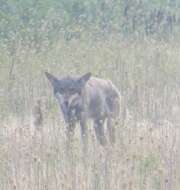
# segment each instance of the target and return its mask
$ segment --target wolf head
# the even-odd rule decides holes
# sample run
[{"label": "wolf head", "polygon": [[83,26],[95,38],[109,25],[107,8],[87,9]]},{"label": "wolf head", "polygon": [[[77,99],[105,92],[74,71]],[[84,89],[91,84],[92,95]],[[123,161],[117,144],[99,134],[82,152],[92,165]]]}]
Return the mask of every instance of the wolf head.
[{"label": "wolf head", "polygon": [[58,101],[61,108],[62,112],[64,116],[65,122],[67,122],[69,123],[80,119],[80,114],[83,108],[83,101],[82,92],[87,82],[90,78],[91,77],[91,73],[87,73],[79,77],[69,76],[61,78],[58,78],[47,72],[45,72],[46,77],[47,77],[51,84],[53,88],[54,94]]}]

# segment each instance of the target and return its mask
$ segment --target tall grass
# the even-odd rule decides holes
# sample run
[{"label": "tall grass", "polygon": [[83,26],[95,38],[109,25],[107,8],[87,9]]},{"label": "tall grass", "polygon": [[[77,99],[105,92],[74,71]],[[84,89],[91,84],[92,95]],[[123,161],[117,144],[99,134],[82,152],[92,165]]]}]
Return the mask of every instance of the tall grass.
[{"label": "tall grass", "polygon": [[25,46],[20,42],[16,43],[14,54],[9,54],[8,47],[3,47],[0,52],[1,62],[0,78],[1,90],[0,89],[1,115],[7,117],[14,114],[21,116],[30,114],[33,102],[35,104],[38,99],[43,99],[50,112],[57,108],[53,99],[50,87],[44,75],[44,71],[48,71],[54,73],[55,75],[80,74],[90,71],[96,76],[111,79],[118,87],[125,98],[126,103],[130,110],[135,108],[137,115],[149,118],[153,120],[170,117],[172,107],[178,104],[179,70],[179,43],[174,41],[166,42],[162,42],[151,40],[123,40],[118,36],[115,35],[105,39],[96,39],[88,38],[85,34],[84,38],[72,40],[68,42],[66,40],[60,39],[49,48],[46,48],[42,51],[36,52],[34,48]]},{"label": "tall grass", "polygon": [[180,162],[179,157],[179,129],[172,125],[170,122],[164,121],[155,126],[152,122],[142,121],[135,126],[133,120],[126,121],[125,126],[117,126],[117,141],[115,145],[104,148],[97,143],[91,126],[89,126],[89,134],[90,138],[88,151],[85,155],[82,151],[82,144],[79,136],[79,129],[77,126],[70,158],[66,152],[66,139],[64,133],[65,126],[59,118],[55,117],[47,120],[40,130],[34,129],[31,123],[27,120],[23,122],[16,119],[2,123],[0,131],[1,131],[0,168],[1,168],[0,179],[1,184],[0,189],[5,189],[9,190],[16,189],[22,190],[37,189],[76,189],[80,190],[89,189],[127,189],[138,190],[145,189],[150,190],[179,189],[179,166]]},{"label": "tall grass", "polygon": [[[68,41],[60,39],[49,46],[45,46],[38,52],[32,47],[26,46],[20,41],[16,42],[14,50],[10,55],[8,46],[2,46],[0,53],[0,82],[1,86],[0,93],[1,118],[0,139],[0,189],[16,189],[20,190],[41,189],[121,189],[174,190],[178,190],[180,177],[179,164],[179,115],[180,111],[179,104],[179,63],[180,59],[178,42],[172,41],[167,42],[148,39],[140,40],[124,40],[115,34],[107,38],[94,36],[89,37],[87,32],[81,38]],[[96,76],[111,79],[120,90],[130,114],[126,121],[124,126],[117,126],[117,142],[113,147],[109,146],[105,148],[101,147],[96,141],[92,127],[89,123],[89,149],[87,155],[83,154],[79,131],[79,127],[77,126],[71,154],[71,158],[67,156],[66,147],[65,127],[53,96],[52,91],[44,75],[46,70],[56,75],[81,74],[90,71]],[[35,110],[38,105],[42,113],[42,117],[37,116]],[[41,119],[40,126],[36,127],[36,116]]]},{"label": "tall grass", "polygon": [[[180,143],[179,125],[180,103],[179,86],[180,82],[179,25],[179,4],[178,0],[168,1],[123,1],[71,0],[21,1],[1,0],[0,13],[0,190],[47,190],[51,189],[80,190],[122,190],[179,190],[180,182],[180,153],[179,149]],[[109,145],[105,147],[100,146],[96,140],[91,123],[89,123],[89,140],[88,151],[84,154],[79,132],[79,126],[76,127],[76,132],[70,152],[66,148],[65,125],[53,95],[51,87],[44,75],[45,70],[58,76],[80,74],[91,71],[94,76],[111,79],[121,92],[125,106],[130,111],[127,118],[118,118],[125,121],[123,125],[116,126],[117,141],[114,146]]]}]

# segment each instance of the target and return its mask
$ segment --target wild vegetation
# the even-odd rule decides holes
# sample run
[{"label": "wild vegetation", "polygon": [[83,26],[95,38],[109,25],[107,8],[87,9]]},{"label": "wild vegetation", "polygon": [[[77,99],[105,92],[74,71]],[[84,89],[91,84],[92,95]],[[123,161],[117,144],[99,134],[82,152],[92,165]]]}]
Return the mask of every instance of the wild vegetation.
[{"label": "wild vegetation", "polygon": [[[39,189],[94,189],[171,190],[179,190],[180,170],[179,147],[180,143],[179,130],[180,98],[179,94],[180,68],[179,39],[180,17],[179,13],[180,5],[177,0],[130,1],[106,0],[108,1],[86,0],[82,1],[78,0],[60,1],[55,0],[31,1],[0,0],[0,125],[0,188],[9,190],[16,189],[20,190]],[[96,76],[110,79],[116,84],[122,95],[129,114],[123,125],[117,126],[117,141],[115,145],[104,148],[96,142],[91,124],[89,124],[89,146],[87,156],[83,154],[78,125],[77,127],[70,157],[66,151],[65,126],[48,82],[44,75],[44,71],[48,71],[56,75],[81,74],[90,71]]]}]

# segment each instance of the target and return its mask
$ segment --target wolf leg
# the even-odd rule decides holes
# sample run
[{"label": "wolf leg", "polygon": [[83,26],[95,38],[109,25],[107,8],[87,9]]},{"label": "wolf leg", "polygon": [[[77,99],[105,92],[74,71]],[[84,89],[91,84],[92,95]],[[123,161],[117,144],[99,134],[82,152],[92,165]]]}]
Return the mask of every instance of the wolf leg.
[{"label": "wolf leg", "polygon": [[112,118],[108,118],[107,121],[107,127],[109,135],[109,139],[112,144],[115,143],[116,138],[115,137],[115,126],[114,119]]},{"label": "wolf leg", "polygon": [[105,146],[107,143],[107,141],[105,137],[104,130],[104,125],[103,127],[104,123],[104,119],[99,119],[94,121],[94,126],[95,132],[97,139],[100,143],[101,145]]},{"label": "wolf leg", "polygon": [[75,123],[72,123],[68,124],[66,131],[67,143],[67,148],[70,148],[71,146],[71,142],[72,144],[74,133],[75,127]]},{"label": "wolf leg", "polygon": [[87,127],[86,120],[82,119],[81,121],[80,119],[81,133],[81,138],[83,142],[83,144],[87,144],[88,140],[88,131]]},{"label": "wolf leg", "polygon": [[[86,155],[87,155],[88,151],[88,130],[87,126],[86,119],[82,119],[80,120],[81,134],[82,146],[83,154]],[[86,166],[86,156],[83,157],[84,163]]]},{"label": "wolf leg", "polygon": [[65,142],[66,150],[66,154],[68,162],[71,163],[73,162],[73,139],[75,127],[75,123],[70,123],[65,127],[67,127],[66,130],[66,144]]}]

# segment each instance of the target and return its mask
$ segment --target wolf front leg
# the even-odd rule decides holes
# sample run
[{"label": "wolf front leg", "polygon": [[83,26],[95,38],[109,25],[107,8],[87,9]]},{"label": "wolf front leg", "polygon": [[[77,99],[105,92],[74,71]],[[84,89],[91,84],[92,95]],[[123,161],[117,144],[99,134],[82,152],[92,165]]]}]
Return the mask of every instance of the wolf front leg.
[{"label": "wolf front leg", "polygon": [[[65,149],[66,153],[66,158],[69,163],[71,166],[72,169],[74,166],[74,156],[73,156],[74,154],[73,149],[74,151],[73,146],[73,139],[75,127],[75,123],[68,123],[66,130],[66,145],[65,143],[66,147],[66,151]],[[73,168],[72,172],[74,170]]]},{"label": "wolf front leg", "polygon": [[107,142],[104,132],[104,119],[96,119],[98,120],[94,120],[94,126],[95,132],[97,139],[102,146],[104,146],[108,143]]},{"label": "wolf front leg", "polygon": [[74,134],[75,127],[75,123],[68,123],[67,126],[66,131],[66,135],[68,143],[72,142]]}]

